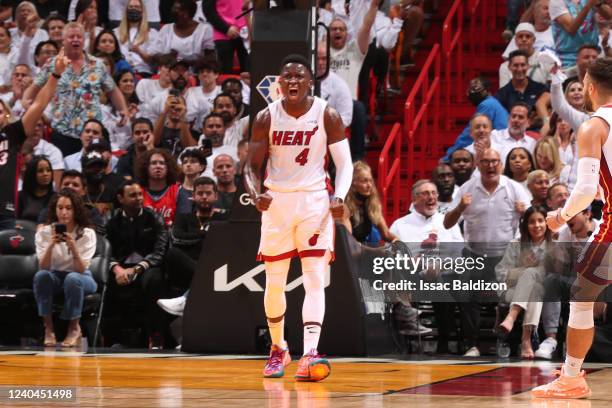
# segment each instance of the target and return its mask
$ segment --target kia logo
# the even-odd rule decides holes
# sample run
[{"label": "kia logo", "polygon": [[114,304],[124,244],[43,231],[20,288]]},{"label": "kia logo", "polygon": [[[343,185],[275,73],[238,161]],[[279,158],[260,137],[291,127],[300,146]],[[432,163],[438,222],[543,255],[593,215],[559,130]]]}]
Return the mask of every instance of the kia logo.
[{"label": "kia logo", "polygon": [[[228,265],[225,264],[214,271],[214,292],[228,292],[236,288],[241,285],[244,285],[250,292],[263,292],[264,289],[254,278],[261,273],[265,273],[265,265],[261,264],[248,271],[230,282],[228,282]],[[288,282],[286,286],[286,292],[289,292],[302,285],[303,281],[302,275],[292,282]],[[327,265],[325,272],[324,286],[328,287],[330,283],[330,267]]]}]

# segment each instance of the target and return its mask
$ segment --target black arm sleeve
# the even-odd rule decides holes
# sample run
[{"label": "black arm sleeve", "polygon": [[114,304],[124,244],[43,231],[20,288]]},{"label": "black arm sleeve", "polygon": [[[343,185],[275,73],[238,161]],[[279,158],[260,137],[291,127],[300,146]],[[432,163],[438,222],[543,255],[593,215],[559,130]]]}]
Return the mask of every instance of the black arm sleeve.
[{"label": "black arm sleeve", "polygon": [[217,12],[216,7],[217,0],[202,0],[202,6],[203,12],[208,22],[212,25],[214,29],[225,34],[229,30],[230,26],[221,17]]}]

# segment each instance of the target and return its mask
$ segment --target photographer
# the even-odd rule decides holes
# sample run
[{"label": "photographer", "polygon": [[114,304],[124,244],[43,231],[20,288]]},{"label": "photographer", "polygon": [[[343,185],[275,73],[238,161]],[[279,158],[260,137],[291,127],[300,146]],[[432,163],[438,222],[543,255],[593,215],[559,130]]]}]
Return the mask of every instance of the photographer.
[{"label": "photographer", "polygon": [[36,234],[36,251],[40,269],[33,278],[33,287],[39,315],[43,317],[45,329],[44,346],[55,346],[56,342],[52,315],[54,294],[63,290],[65,300],[61,318],[69,321],[67,334],[61,345],[66,348],[80,345],[82,336],[79,324],[85,295],[95,292],[97,285],[88,269],[96,248],[96,236],[94,230],[89,227],[88,212],[80,196],[71,189],[63,189],[50,201],[48,224],[40,229]]}]

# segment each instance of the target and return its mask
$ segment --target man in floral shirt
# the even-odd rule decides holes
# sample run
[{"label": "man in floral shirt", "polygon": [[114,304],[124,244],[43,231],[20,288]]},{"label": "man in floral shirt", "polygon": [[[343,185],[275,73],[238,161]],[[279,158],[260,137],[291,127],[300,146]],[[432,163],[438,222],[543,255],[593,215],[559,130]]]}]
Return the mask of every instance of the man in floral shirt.
[{"label": "man in floral shirt", "polygon": [[[54,131],[51,137],[51,142],[61,150],[64,156],[77,152],[81,149],[79,134],[85,122],[92,118],[102,120],[102,115],[100,98],[103,92],[107,94],[110,100],[122,117],[120,124],[128,119],[127,107],[123,96],[116,86],[112,78],[106,69],[102,61],[84,52],[84,29],[79,23],[70,23],[65,26],[63,33],[63,45],[66,55],[70,59],[71,63],[59,79],[55,96],[52,102],[51,124]],[[33,99],[50,75],[57,76],[53,69],[55,59],[51,59],[44,67],[24,96],[25,101]]]}]

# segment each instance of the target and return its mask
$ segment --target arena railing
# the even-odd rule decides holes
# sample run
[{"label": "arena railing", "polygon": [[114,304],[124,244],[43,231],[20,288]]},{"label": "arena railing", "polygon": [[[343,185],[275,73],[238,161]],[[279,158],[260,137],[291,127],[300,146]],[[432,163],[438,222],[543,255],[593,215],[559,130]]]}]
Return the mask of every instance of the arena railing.
[{"label": "arena railing", "polygon": [[[489,34],[496,31],[497,17],[499,2],[482,0],[468,0],[467,5],[467,12],[469,23],[469,41],[468,48],[470,56],[480,56],[491,51],[491,45],[496,43],[495,36]],[[469,74],[472,79],[478,72],[477,66],[470,64],[471,68]]]},{"label": "arena railing", "polygon": [[[383,215],[387,221],[388,217],[388,210],[390,190],[392,189],[393,193],[392,204],[392,211],[391,215],[393,219],[399,218],[400,202],[399,196],[400,188],[400,172],[402,139],[402,131],[399,123],[395,123],[389,135],[386,140],[380,155],[378,165],[378,183],[381,199]],[[391,152],[393,155],[392,159],[390,156]],[[390,151],[393,147],[393,152]]]},{"label": "arena railing", "polygon": [[[421,178],[425,176],[426,162],[433,154],[437,154],[440,138],[439,126],[440,120],[440,91],[441,53],[439,44],[435,44],[429,54],[406,100],[404,111],[404,132],[405,138],[408,142],[408,177],[414,177]],[[419,146],[418,164],[415,165],[415,157],[414,150],[415,146]]]},{"label": "arena railing", "polygon": [[[463,81],[463,45],[462,41],[464,6],[464,0],[455,0],[453,3],[443,24],[442,35],[442,51],[445,61],[445,111],[446,113],[444,122],[446,130],[450,129],[451,123],[451,117],[450,113],[451,105],[451,100],[458,102],[464,100],[463,90],[464,86]],[[452,72],[456,73],[454,81],[456,88],[454,99],[452,94],[451,77]]]}]

